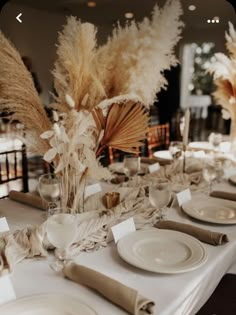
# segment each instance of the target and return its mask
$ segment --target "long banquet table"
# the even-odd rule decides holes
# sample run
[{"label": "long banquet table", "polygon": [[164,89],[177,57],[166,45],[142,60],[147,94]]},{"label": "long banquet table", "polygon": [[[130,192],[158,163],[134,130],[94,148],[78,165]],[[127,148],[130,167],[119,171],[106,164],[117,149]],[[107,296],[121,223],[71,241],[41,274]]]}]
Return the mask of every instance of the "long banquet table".
[{"label": "long banquet table", "polygon": [[[236,260],[236,227],[233,225],[228,226],[209,224],[202,224],[189,218],[180,209],[168,209],[167,218],[181,222],[190,223],[216,231],[224,232],[228,234],[230,242],[221,246],[213,246],[205,244],[208,254],[208,259],[206,263],[198,269],[188,272],[174,275],[150,273],[137,268],[133,267],[122,260],[119,256],[113,243],[108,247],[98,251],[87,253],[82,253],[77,257],[76,261],[118,280],[131,287],[138,289],[141,294],[155,301],[156,305],[154,310],[154,314],[168,315],[191,315],[196,313],[209,297],[217,285],[223,275],[231,269],[235,272]],[[12,274],[11,278],[17,299],[23,297],[35,294],[56,293],[62,293],[76,297],[90,305],[97,311],[98,315],[118,315],[127,314],[126,312],[111,303],[91,290],[66,279],[51,270],[47,259],[34,259],[27,259],[16,265]],[[10,200],[7,199],[0,201],[0,216],[6,216],[10,227],[12,231],[18,228],[22,228],[27,225],[38,224],[43,221],[43,212]]]}]

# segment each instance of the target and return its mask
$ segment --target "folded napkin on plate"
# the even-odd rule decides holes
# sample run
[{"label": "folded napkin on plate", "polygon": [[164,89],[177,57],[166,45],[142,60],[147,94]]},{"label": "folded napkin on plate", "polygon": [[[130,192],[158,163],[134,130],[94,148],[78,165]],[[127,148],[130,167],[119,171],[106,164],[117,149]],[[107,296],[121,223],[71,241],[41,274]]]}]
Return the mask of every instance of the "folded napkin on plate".
[{"label": "folded napkin on plate", "polygon": [[236,193],[225,191],[217,190],[213,190],[210,194],[211,197],[215,197],[219,198],[226,199],[234,201],[236,201]]},{"label": "folded napkin on plate", "polygon": [[25,193],[16,191],[12,190],[14,191],[10,191],[9,196],[10,199],[21,203],[27,204],[27,205],[35,207],[42,210],[46,210],[47,208],[47,207],[46,203],[42,201],[42,199],[38,195],[31,193]]},{"label": "folded napkin on plate", "polygon": [[198,239],[203,242],[213,245],[221,245],[229,241],[227,235],[222,233],[214,232],[196,227],[191,225],[177,222],[168,220],[163,220],[155,224],[155,228],[156,227],[160,229],[166,229],[173,230],[185,233],[190,235]]},{"label": "folded napkin on plate", "polygon": [[154,302],[138,294],[136,290],[129,287],[105,275],[87,267],[73,263],[69,263],[63,268],[63,272],[66,277],[78,283],[86,286],[98,292],[110,301],[124,309],[131,314],[138,315],[153,314],[153,310]]}]

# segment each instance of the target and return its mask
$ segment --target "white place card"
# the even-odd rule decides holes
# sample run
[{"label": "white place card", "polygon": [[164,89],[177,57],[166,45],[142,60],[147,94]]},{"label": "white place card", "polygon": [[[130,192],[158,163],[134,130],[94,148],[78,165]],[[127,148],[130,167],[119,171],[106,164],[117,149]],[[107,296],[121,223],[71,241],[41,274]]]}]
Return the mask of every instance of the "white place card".
[{"label": "white place card", "polygon": [[112,227],[111,228],[113,235],[115,243],[116,243],[123,237],[131,233],[136,231],[135,224],[133,218],[130,218]]},{"label": "white place card", "polygon": [[192,199],[191,194],[191,193],[190,189],[186,189],[182,191],[176,194],[176,195],[178,202],[179,206],[181,206],[186,202],[191,200]]},{"label": "white place card", "polygon": [[85,198],[86,198],[92,195],[102,191],[102,187],[101,187],[100,183],[96,183],[96,184],[89,185],[85,187]]},{"label": "white place card", "polygon": [[155,163],[151,165],[148,166],[150,174],[151,173],[153,173],[159,170],[160,169],[160,165],[157,161],[157,163]]},{"label": "white place card", "polygon": [[224,177],[227,179],[232,176],[236,175],[236,168],[234,167],[228,167],[230,168],[225,168],[224,171]]},{"label": "white place card", "polygon": [[16,299],[16,295],[10,278],[9,275],[5,275],[0,277],[0,305],[2,304],[10,301]]},{"label": "white place card", "polygon": [[1,232],[5,232],[9,231],[9,226],[5,217],[1,218],[0,219],[0,234]]}]

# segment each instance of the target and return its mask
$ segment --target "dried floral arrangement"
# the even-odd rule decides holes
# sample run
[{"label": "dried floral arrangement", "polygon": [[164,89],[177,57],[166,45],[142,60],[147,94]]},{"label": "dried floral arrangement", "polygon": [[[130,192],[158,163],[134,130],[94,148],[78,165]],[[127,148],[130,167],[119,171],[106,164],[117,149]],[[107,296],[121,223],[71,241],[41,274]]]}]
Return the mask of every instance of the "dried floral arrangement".
[{"label": "dried floral arrangement", "polygon": [[234,28],[232,23],[229,22],[229,33],[226,32],[226,46],[229,53],[229,57],[222,53],[216,53],[215,56],[216,60],[211,66],[209,70],[214,76],[214,82],[216,86],[216,90],[213,94],[218,104],[222,105],[222,112],[223,118],[227,119],[231,118],[231,134],[232,138],[236,138],[236,32]]},{"label": "dried floral arrangement", "polygon": [[27,141],[33,151],[43,155],[46,161],[53,162],[55,172],[62,175],[64,204],[68,204],[74,209],[78,209],[83,190],[79,188],[83,186],[88,176],[98,180],[111,178],[110,172],[99,164],[99,157],[105,147],[110,146],[128,152],[135,152],[145,138],[148,124],[148,116],[147,109],[155,100],[160,89],[166,87],[168,83],[163,76],[163,71],[177,64],[174,52],[174,47],[179,40],[183,24],[180,19],[182,8],[179,0],[169,0],[161,10],[156,4],[153,11],[151,19],[146,18],[138,24],[133,21],[123,28],[119,26],[113,30],[113,34],[104,46],[97,47],[95,26],[89,23],[82,23],[74,17],[69,17],[63,31],[59,34],[57,50],[57,58],[53,72],[55,91],[55,103],[51,104],[53,111],[53,121],[49,120],[34,87],[32,79],[25,67],[18,52],[0,31],[0,110],[9,112],[12,119],[16,119],[23,123],[27,132]]}]

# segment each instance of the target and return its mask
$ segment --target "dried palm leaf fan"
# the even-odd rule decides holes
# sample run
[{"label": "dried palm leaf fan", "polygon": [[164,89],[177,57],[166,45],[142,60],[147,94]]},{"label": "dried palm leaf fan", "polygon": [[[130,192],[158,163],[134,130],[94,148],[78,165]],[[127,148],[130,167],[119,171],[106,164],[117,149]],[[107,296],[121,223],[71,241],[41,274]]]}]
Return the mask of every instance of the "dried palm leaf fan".
[{"label": "dried palm leaf fan", "polygon": [[137,148],[144,144],[141,141],[145,139],[146,135],[146,131],[148,126],[148,120],[149,120],[147,111],[141,103],[132,101],[126,101],[122,103],[115,103],[111,105],[108,113],[106,117],[103,116],[101,109],[97,108],[93,111],[93,116],[99,131],[104,130],[104,134],[101,140],[99,149],[97,151],[96,155],[99,156],[104,149],[109,146],[115,149],[118,149],[125,152],[133,153],[137,153]]}]

